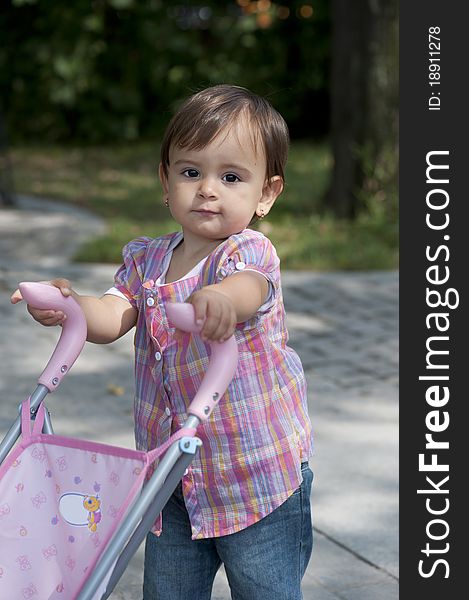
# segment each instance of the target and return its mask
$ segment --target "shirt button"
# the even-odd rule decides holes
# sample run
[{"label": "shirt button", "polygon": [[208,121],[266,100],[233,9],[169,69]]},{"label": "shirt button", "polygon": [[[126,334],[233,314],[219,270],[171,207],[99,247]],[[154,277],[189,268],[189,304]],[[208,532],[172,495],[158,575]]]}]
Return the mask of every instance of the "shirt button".
[{"label": "shirt button", "polygon": [[151,307],[154,306],[155,302],[154,298],[152,297],[148,297],[146,301],[147,306]]},{"label": "shirt button", "polygon": [[162,355],[158,350],[155,354],[155,359],[158,361],[160,361],[162,357]]},{"label": "shirt button", "polygon": [[237,263],[236,264],[235,266],[236,270],[244,270],[246,265],[245,264],[245,263],[241,261]]},{"label": "shirt button", "polygon": [[167,416],[171,416],[171,411],[169,407],[166,407],[165,410],[165,412]]}]

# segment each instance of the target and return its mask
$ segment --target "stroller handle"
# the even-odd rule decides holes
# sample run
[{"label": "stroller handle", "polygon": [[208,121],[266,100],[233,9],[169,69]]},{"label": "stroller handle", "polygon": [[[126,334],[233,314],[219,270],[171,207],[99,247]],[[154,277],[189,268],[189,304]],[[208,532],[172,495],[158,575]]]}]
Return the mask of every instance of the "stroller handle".
[{"label": "stroller handle", "polygon": [[[201,421],[205,421],[209,416],[226,390],[234,375],[237,367],[238,357],[237,343],[232,335],[228,340],[221,342],[210,342],[211,353],[208,368],[197,392],[188,409],[188,414],[197,416]],[[177,328],[190,333],[198,333],[203,325],[196,325],[193,306],[188,303],[167,303],[166,308],[167,316],[171,323]]]},{"label": "stroller handle", "polygon": [[27,303],[36,308],[58,310],[62,311],[67,317],[63,324],[61,334],[56,347],[45,369],[39,378],[38,383],[43,385],[51,392],[57,389],[62,379],[72,366],[82,350],[87,337],[87,326],[85,317],[78,303],[71,297],[64,297],[59,289],[51,285],[37,282],[21,282],[19,286],[20,292]]}]

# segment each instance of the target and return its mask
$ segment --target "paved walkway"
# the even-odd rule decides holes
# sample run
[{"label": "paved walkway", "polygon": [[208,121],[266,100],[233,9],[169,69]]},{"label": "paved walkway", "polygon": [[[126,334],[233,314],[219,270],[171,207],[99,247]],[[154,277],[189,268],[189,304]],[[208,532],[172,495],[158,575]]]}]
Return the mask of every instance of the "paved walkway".
[{"label": "paved walkway", "polygon": [[[398,338],[398,277],[396,272],[342,273],[284,272],[283,286],[292,346],[296,348],[303,360],[309,383],[309,404],[316,437],[316,454],[310,463],[316,475],[313,490],[315,541],[313,556],[304,580],[304,600],[394,600],[398,598]],[[33,322],[23,307],[10,305],[8,297],[19,281],[41,280],[60,275],[71,279],[76,289],[84,293],[100,293],[110,285],[115,265],[71,265],[70,258],[80,243],[103,230],[102,222],[72,207],[23,198],[17,210],[0,208],[0,435],[4,434],[15,417],[16,406],[33,388],[57,340],[57,329],[44,328]],[[132,335],[128,334],[111,346],[97,346],[88,344],[70,374],[48,402],[57,433],[132,447]],[[141,596],[142,554],[139,550],[112,596],[112,600],[138,600]],[[230,597],[224,573],[220,572],[216,579],[212,600],[226,600]]]}]

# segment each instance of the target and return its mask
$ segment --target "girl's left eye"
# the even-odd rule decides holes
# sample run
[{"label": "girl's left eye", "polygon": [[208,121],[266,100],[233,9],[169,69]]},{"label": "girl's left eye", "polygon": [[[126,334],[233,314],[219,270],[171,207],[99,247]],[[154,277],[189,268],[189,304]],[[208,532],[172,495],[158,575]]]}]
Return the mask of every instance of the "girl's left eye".
[{"label": "girl's left eye", "polygon": [[223,176],[223,181],[227,182],[228,183],[234,183],[238,181],[240,181],[240,179],[236,174],[232,173],[228,173]]}]

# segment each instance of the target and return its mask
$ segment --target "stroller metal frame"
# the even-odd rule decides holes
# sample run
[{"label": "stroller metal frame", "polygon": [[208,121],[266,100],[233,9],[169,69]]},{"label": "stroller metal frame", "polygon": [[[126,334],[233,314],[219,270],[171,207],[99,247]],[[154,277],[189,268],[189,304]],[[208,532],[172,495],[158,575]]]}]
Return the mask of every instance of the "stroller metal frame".
[{"label": "stroller metal frame", "polygon": [[[101,600],[108,599],[127,566],[189,466],[202,442],[196,437],[185,436],[173,443],[166,451],[152,475],[143,487],[140,494],[101,555],[97,564],[78,594],[77,600],[92,600],[102,580],[113,570]],[[48,393],[56,389],[79,355],[86,339],[86,322],[80,307],[71,297],[64,298],[58,289],[46,284],[23,283],[19,285],[23,296],[28,303],[39,308],[62,310],[67,315],[58,344],[48,364],[38,381],[38,386],[29,398],[32,419]],[[237,348],[233,337],[222,343],[211,343],[210,363],[200,387],[188,410],[188,418],[183,427],[196,429],[201,422],[207,419],[225,391],[234,374],[237,364]],[[190,304],[174,304],[167,307],[168,317],[177,328],[189,332],[197,333],[202,326],[195,324],[193,308]],[[0,445],[0,465],[21,435],[21,418],[19,414]],[[46,409],[43,433],[54,434],[49,413]]]}]

